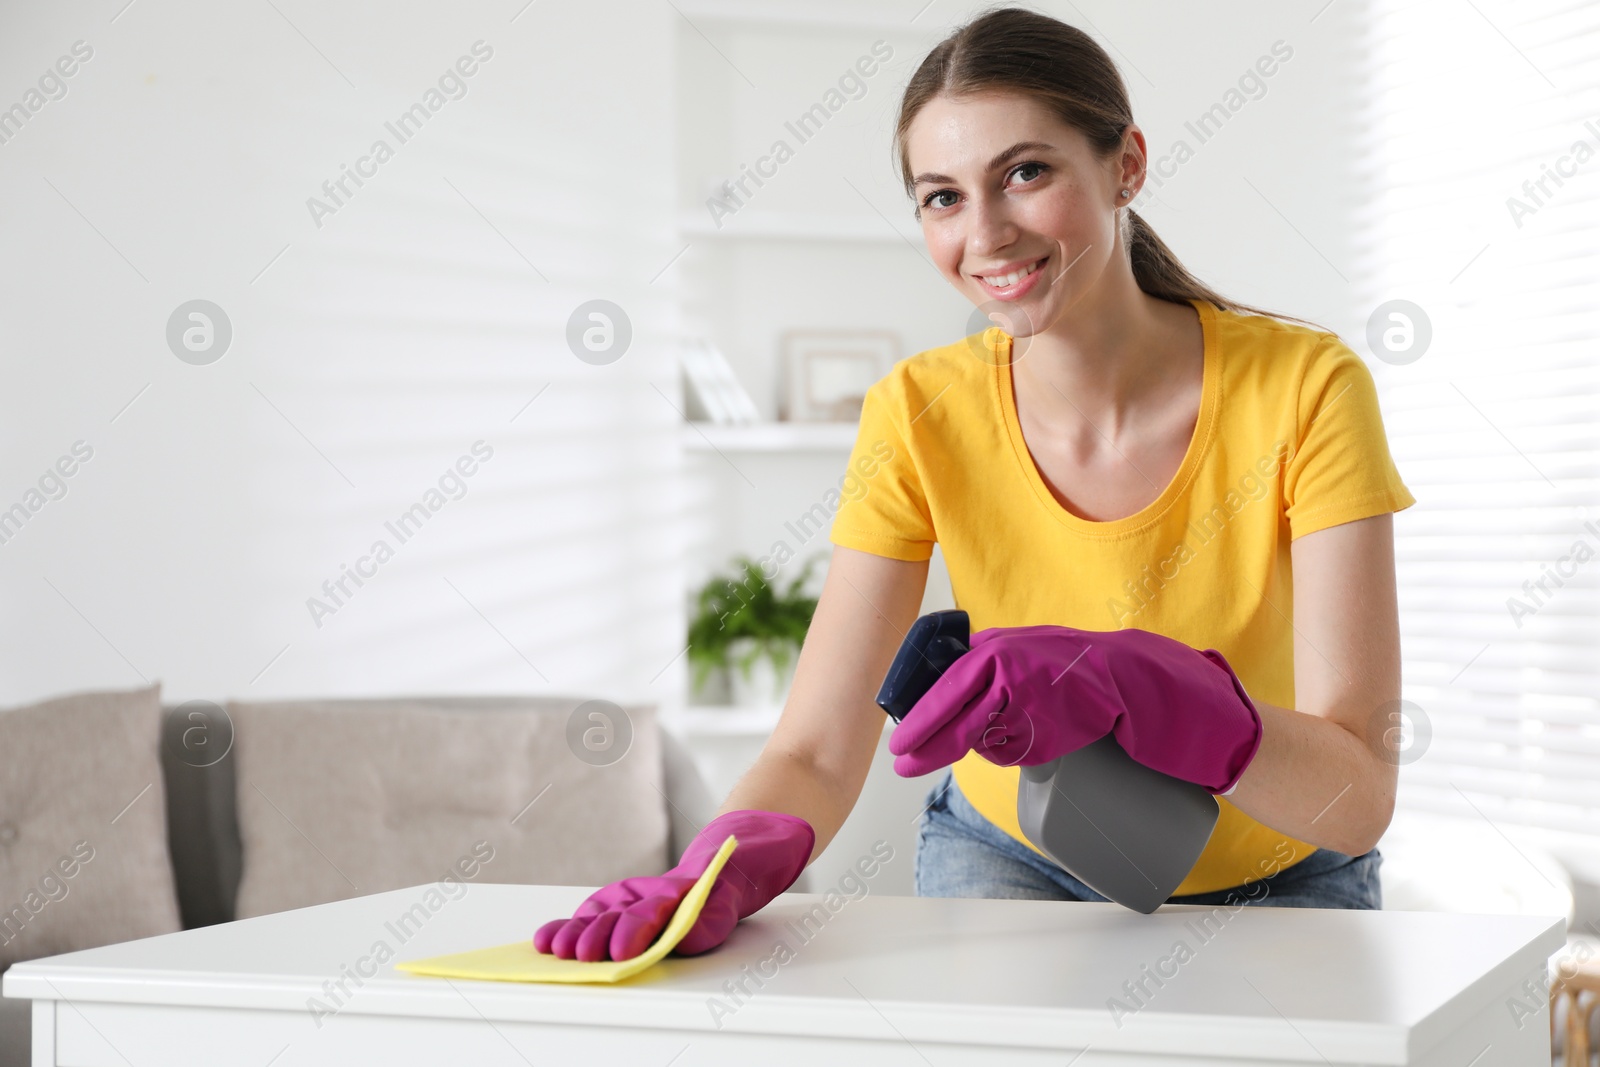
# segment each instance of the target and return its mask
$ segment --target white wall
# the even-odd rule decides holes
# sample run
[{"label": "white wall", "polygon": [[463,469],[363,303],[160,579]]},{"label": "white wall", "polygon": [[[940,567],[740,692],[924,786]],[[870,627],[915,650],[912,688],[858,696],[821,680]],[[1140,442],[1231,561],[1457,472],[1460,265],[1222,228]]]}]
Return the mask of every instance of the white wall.
[{"label": "white wall", "polygon": [[[675,328],[672,259],[670,6],[645,1],[572,4],[472,3],[208,4],[190,0],[0,8],[0,106],[8,106],[80,39],[94,54],[0,151],[0,509],[20,500],[50,464],[83,439],[94,454],[0,551],[0,702],[161,679],[169,699],[436,691],[585,692],[620,700],[677,695],[683,622],[677,392],[668,346]],[[596,296],[618,302],[633,320],[633,346],[611,365],[581,363],[563,339],[570,312]],[[168,315],[194,297],[220,304],[233,324],[232,347],[210,366],[182,363],[164,340]],[[405,545],[384,529],[480,439],[494,455]],[[384,129],[480,39],[494,53],[406,144]],[[315,224],[305,201],[383,137],[395,153],[336,213]],[[395,557],[318,627],[306,602],[382,537]]]},{"label": "white wall", "polygon": [[[647,2],[573,5],[264,5],[241,8],[112,0],[93,9],[13,5],[0,14],[0,102],[11,103],[79,39],[95,54],[0,152],[0,359],[0,508],[20,500],[47,466],[81,438],[96,455],[0,552],[0,701],[160,677],[173,697],[388,691],[565,689],[677,698],[682,665],[649,682],[680,648],[685,551],[695,578],[736,550],[765,552],[775,531],[837,479],[833,459],[770,471],[757,499],[727,470],[691,531],[674,432],[677,381],[666,360],[681,278],[685,326],[714,334],[764,408],[775,407],[778,337],[789,326],[897,328],[907,354],[958,335],[968,310],[920,258],[887,143],[899,90],[927,42],[977,6],[890,2],[837,7],[859,26],[770,28]],[[1184,5],[1040,5],[1101,35],[1125,70],[1139,120],[1158,156],[1279,39],[1295,54],[1142,208],[1196,273],[1239,298],[1319,319],[1358,337],[1359,313],[1348,310],[1351,105],[1355,7],[1254,3],[1217,12]],[[705,177],[733,173],[878,39],[892,43],[895,59],[763,191],[753,209],[887,216],[914,241],[770,247],[674,236],[681,216],[701,211]],[[497,455],[347,606],[317,628],[305,603],[479,438]],[[480,38],[495,57],[320,230],[304,204]],[[610,367],[579,363],[560,337],[570,310],[597,295],[621,302],[637,327],[633,350]],[[163,341],[168,314],[197,296],[220,303],[234,324],[232,348],[210,367],[180,363]],[[815,5],[742,3],[721,10],[816,16]],[[683,106],[673,104],[673,52],[690,55]]]}]

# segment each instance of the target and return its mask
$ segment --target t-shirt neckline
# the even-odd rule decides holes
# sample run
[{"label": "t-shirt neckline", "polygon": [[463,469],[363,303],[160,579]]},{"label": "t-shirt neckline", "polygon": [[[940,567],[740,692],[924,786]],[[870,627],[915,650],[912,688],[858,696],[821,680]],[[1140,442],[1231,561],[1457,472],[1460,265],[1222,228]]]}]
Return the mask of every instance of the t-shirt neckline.
[{"label": "t-shirt neckline", "polygon": [[1220,392],[1220,372],[1215,309],[1208,301],[1192,297],[1187,302],[1198,311],[1203,337],[1202,390],[1197,421],[1179,469],[1155,500],[1130,516],[1102,521],[1085,519],[1070,512],[1055,498],[1033,459],[1024,438],[1016,408],[1011,367],[1011,338],[996,326],[985,332],[993,353],[998,400],[1016,462],[1044,509],[1064,526],[1085,535],[1112,537],[1127,535],[1156,522],[1188,488],[1209,448],[1214,432]]}]

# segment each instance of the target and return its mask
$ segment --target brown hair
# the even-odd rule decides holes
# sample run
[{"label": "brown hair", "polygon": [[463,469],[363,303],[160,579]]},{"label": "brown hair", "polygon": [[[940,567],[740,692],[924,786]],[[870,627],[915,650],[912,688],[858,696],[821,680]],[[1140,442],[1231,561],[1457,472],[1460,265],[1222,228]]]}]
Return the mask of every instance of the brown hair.
[{"label": "brown hair", "polygon": [[[1102,160],[1120,147],[1132,116],[1125,83],[1108,54],[1082,30],[1042,14],[1019,8],[1002,8],[985,13],[955,30],[928,53],[910,80],[903,95],[894,134],[899,168],[908,196],[914,188],[907,146],[908,129],[921,108],[940,95],[960,96],[986,91],[1010,91],[1032,97],[1084,135]],[[1192,275],[1139,214],[1129,208],[1122,217],[1122,239],[1130,254],[1133,275],[1140,289],[1152,296],[1177,303],[1200,298],[1223,310],[1286,319],[1325,329],[1317,324],[1230,301]]]}]

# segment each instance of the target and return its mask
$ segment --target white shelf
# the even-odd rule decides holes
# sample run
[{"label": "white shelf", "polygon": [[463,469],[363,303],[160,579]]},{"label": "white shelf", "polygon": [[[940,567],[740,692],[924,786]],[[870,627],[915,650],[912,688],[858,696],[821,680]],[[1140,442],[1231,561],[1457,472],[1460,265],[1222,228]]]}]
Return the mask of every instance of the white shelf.
[{"label": "white shelf", "polygon": [[714,238],[718,240],[771,240],[888,243],[908,242],[920,249],[923,240],[919,231],[901,231],[885,219],[874,214],[844,215],[816,215],[747,209],[722,219],[720,229],[707,211],[687,212],[680,215],[678,224],[679,234],[685,238]]},{"label": "white shelf", "polygon": [[684,447],[689,451],[708,452],[781,452],[814,451],[848,453],[854,445],[858,430],[857,423],[808,423],[766,422],[746,424],[720,424],[701,422],[689,422],[682,429]]},{"label": "white shelf", "polygon": [[679,736],[697,738],[717,737],[734,738],[767,737],[775,727],[781,714],[781,708],[776,706],[759,708],[691,705],[662,712],[660,720],[661,726]]}]

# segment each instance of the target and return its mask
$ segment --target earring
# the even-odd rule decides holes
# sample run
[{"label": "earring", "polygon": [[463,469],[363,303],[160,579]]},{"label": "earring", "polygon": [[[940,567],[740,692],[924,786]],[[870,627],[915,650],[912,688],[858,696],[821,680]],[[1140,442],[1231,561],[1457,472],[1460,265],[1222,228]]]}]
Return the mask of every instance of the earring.
[{"label": "earring", "polygon": [[1126,198],[1130,196],[1129,190],[1123,189],[1120,194],[1122,198]]}]

